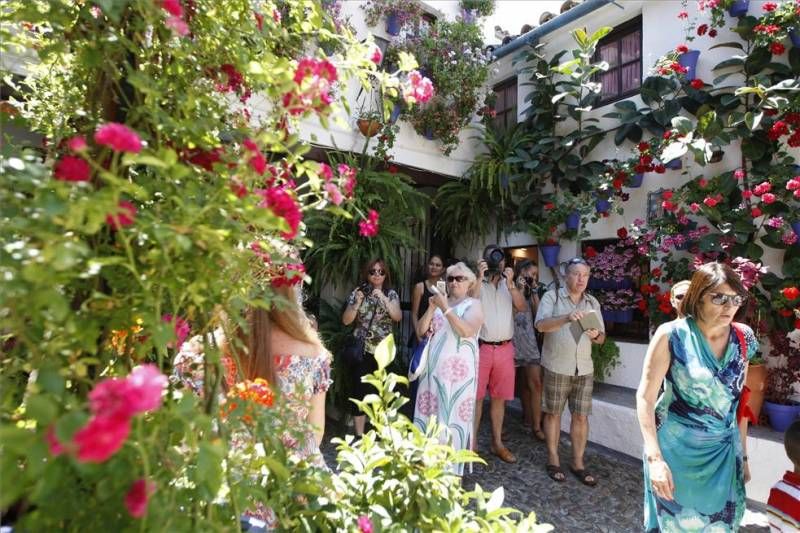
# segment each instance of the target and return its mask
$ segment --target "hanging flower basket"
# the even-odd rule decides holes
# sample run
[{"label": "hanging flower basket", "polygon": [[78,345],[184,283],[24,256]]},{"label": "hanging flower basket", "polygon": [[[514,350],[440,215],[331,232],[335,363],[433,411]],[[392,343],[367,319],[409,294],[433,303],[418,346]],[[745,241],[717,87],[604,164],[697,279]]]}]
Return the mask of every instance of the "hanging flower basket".
[{"label": "hanging flower basket", "polygon": [[382,125],[379,121],[371,119],[357,119],[357,125],[361,134],[367,137],[372,137],[376,135],[381,129]]},{"label": "hanging flower basket", "polygon": [[544,245],[539,247],[545,264],[547,267],[554,268],[558,265],[558,257],[561,246],[558,244],[553,245]]},{"label": "hanging flower basket", "polygon": [[700,50],[690,50],[683,53],[678,56],[678,61],[680,65],[688,69],[687,73],[685,75],[686,81],[693,81],[696,77],[696,68],[700,53]]},{"label": "hanging flower basket", "polygon": [[638,188],[642,186],[643,182],[644,174],[642,173],[636,173],[638,174],[633,174],[630,179],[630,181],[628,185],[630,188]]},{"label": "hanging flower basket", "polygon": [[567,217],[565,222],[565,226],[567,230],[578,230],[580,223],[580,215],[578,211],[572,211]]},{"label": "hanging flower basket", "polygon": [[740,17],[746,15],[749,9],[750,0],[734,0],[734,2],[729,6],[728,11],[731,16],[736,17]]},{"label": "hanging flower basket", "polygon": [[386,31],[389,35],[396,36],[399,34],[402,26],[400,17],[397,12],[392,12],[387,15],[386,20]]}]

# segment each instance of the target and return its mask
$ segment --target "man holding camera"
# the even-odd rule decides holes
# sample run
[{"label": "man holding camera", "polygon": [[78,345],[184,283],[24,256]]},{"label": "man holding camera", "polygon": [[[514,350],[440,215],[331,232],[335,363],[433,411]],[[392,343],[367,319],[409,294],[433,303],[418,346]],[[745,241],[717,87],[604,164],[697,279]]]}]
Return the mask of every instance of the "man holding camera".
[{"label": "man holding camera", "polygon": [[475,411],[475,433],[476,438],[482,414],[483,400],[488,389],[490,396],[490,414],[492,437],[491,451],[502,460],[509,463],[516,463],[516,457],[502,443],[502,430],[506,400],[513,400],[515,371],[513,338],[514,326],[513,318],[514,310],[525,311],[527,305],[524,297],[514,282],[514,274],[512,269],[505,266],[505,253],[498,245],[489,245],[484,249],[483,257],[478,264],[478,275],[473,297],[480,300],[484,311],[484,322],[479,334],[479,361],[478,384]]},{"label": "man holding camera", "polygon": [[[547,292],[541,300],[535,320],[535,328],[544,334],[541,364],[544,372],[543,380],[544,390],[543,397],[544,427],[548,452],[547,472],[550,478],[558,482],[565,482],[565,475],[560,466],[558,451],[562,413],[568,400],[571,414],[570,436],[572,444],[573,459],[570,470],[584,485],[595,486],[598,480],[584,467],[584,455],[589,433],[588,417],[591,412],[593,382],[592,343],[601,344],[606,340],[599,302],[586,292],[591,268],[583,258],[577,257],[566,263],[565,282],[566,287],[557,287]],[[596,315],[595,327],[583,328],[580,321],[589,322],[591,311]]]}]

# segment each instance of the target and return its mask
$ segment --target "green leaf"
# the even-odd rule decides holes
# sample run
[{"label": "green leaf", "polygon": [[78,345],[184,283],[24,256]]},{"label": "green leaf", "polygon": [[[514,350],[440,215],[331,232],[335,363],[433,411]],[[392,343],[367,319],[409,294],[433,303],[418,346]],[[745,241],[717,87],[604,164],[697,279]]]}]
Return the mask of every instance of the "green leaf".
[{"label": "green leaf", "polygon": [[771,60],[772,56],[771,52],[765,47],[763,48],[756,48],[750,53],[745,61],[744,70],[749,75],[754,75],[764,70]]},{"label": "green leaf", "polygon": [[50,395],[40,394],[35,395],[30,395],[27,399],[25,405],[27,415],[38,422],[37,423],[43,426],[49,425],[55,418],[58,413],[58,406]]},{"label": "green leaf", "polygon": [[394,358],[395,352],[395,347],[393,335],[391,334],[380,342],[375,351],[375,358],[378,364],[378,368],[382,370],[385,369]]},{"label": "green leaf", "polygon": [[732,58],[723,61],[714,66],[712,70],[719,70],[727,68],[734,67],[742,66],[745,62],[740,58]]},{"label": "green leaf", "polygon": [[709,50],[720,48],[735,48],[744,51],[744,45],[740,42],[723,42],[725,43],[720,43],[713,46],[709,47]]},{"label": "green leaf", "polygon": [[755,115],[751,112],[747,111],[745,114],[744,120],[746,125],[751,131],[755,131],[758,128],[763,117],[763,113],[759,113]]},{"label": "green leaf", "polygon": [[284,482],[290,478],[290,472],[286,466],[275,458],[270,456],[268,456],[263,458],[263,461],[272,474],[273,473],[280,482]]}]

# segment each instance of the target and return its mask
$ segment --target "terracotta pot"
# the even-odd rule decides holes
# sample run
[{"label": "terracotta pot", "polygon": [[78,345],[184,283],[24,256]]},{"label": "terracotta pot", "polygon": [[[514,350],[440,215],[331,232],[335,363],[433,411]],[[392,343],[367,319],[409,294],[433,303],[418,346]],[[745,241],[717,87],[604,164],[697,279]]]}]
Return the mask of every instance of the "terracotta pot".
[{"label": "terracotta pot", "polygon": [[360,133],[366,137],[373,137],[380,131],[382,126],[380,122],[376,120],[366,119],[358,119],[357,123]]},{"label": "terracotta pot", "polygon": [[745,384],[751,391],[748,403],[749,407],[753,413],[756,420],[759,420],[760,413],[764,402],[765,385],[767,376],[767,368],[765,364],[759,364],[757,365],[750,365],[748,369],[747,379]]}]

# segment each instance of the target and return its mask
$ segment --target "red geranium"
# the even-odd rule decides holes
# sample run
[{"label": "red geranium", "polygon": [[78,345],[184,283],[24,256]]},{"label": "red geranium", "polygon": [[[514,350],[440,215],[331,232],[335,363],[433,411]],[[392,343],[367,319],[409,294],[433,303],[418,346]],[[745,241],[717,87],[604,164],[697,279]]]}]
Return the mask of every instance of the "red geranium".
[{"label": "red geranium", "polygon": [[782,295],[788,300],[792,300],[797,299],[800,295],[800,290],[795,286],[785,288],[781,290]]},{"label": "red geranium", "polygon": [[54,170],[54,175],[56,179],[61,181],[78,182],[89,181],[91,172],[89,164],[84,159],[73,156],[65,156],[56,163]]},{"label": "red geranium", "polygon": [[690,82],[690,86],[694,89],[699,90],[703,88],[704,84],[703,80],[696,78]]}]

